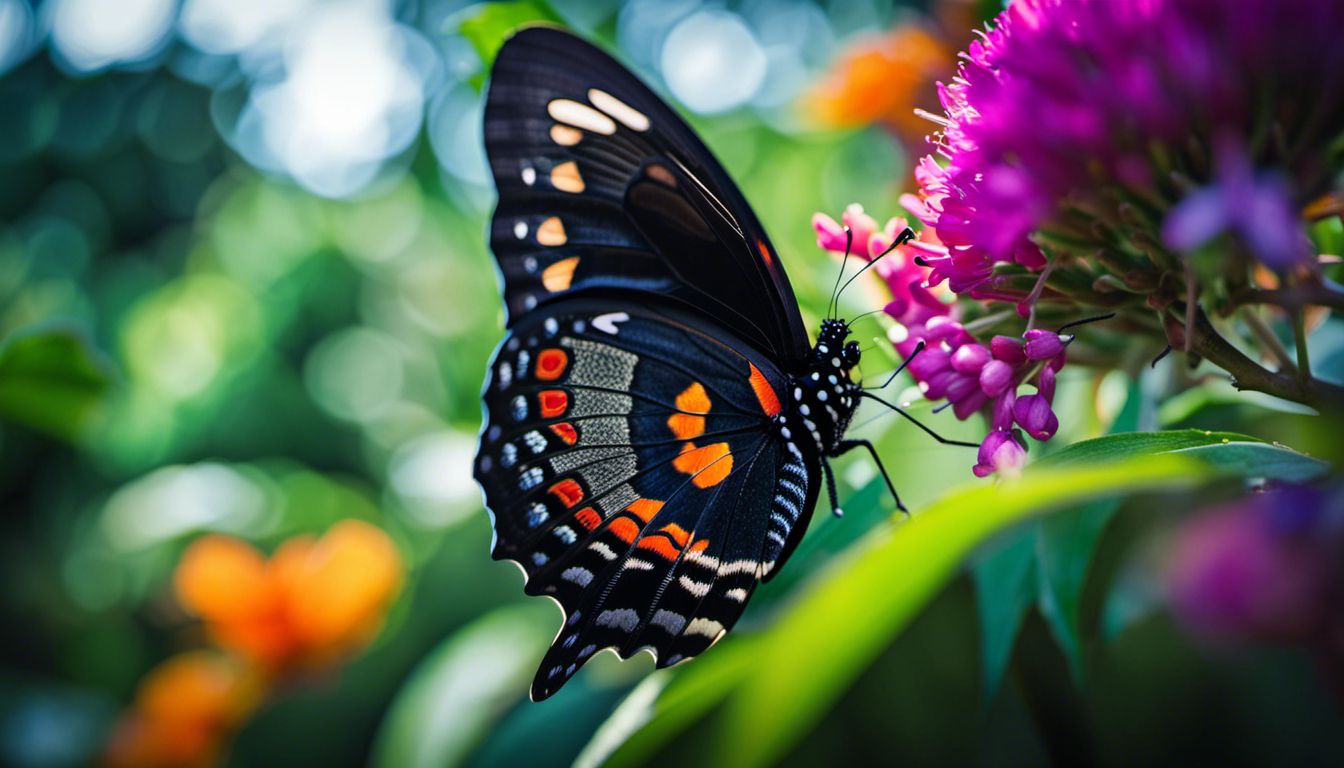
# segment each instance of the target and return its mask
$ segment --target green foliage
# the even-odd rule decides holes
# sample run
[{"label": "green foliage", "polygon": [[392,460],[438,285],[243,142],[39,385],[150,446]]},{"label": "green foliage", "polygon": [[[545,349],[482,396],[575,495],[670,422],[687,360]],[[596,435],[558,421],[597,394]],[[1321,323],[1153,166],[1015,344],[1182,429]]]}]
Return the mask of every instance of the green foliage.
[{"label": "green foliage", "polygon": [[85,434],[103,400],[111,380],[107,365],[82,334],[70,329],[33,332],[12,337],[0,345],[0,419],[22,424],[65,440],[76,440]]}]

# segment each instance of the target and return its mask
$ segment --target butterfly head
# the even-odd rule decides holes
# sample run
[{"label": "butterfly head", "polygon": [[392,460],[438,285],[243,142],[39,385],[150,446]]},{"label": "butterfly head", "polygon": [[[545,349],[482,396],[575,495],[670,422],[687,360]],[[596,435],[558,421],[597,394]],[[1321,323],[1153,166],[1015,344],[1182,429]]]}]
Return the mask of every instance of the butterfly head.
[{"label": "butterfly head", "polygon": [[858,365],[861,354],[859,344],[854,341],[847,341],[849,334],[849,326],[845,321],[837,319],[826,319],[822,322],[814,352],[814,364],[820,367],[836,368],[846,373]]}]

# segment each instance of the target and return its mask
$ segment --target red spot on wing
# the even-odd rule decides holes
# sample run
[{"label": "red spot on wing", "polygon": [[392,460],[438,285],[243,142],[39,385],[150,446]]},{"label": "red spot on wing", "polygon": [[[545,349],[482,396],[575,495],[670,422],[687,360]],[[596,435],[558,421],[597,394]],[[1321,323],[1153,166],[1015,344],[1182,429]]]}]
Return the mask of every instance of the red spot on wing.
[{"label": "red spot on wing", "polygon": [[543,390],[539,395],[539,399],[541,414],[544,418],[551,418],[562,415],[568,409],[568,394],[564,390]]},{"label": "red spot on wing", "polygon": [[553,348],[542,350],[538,357],[536,367],[536,375],[538,379],[545,381],[553,381],[559,378],[564,372],[568,363],[568,355],[561,349]]},{"label": "red spot on wing", "polygon": [[567,508],[571,508],[578,504],[584,497],[584,492],[578,482],[572,479],[564,479],[549,488],[549,492],[562,502]]},{"label": "red spot on wing", "polygon": [[574,426],[568,422],[562,422],[550,426],[552,432],[568,445],[573,445],[577,442],[578,438],[577,432]]},{"label": "red spot on wing", "polygon": [[601,521],[601,516],[591,507],[585,507],[575,514],[575,518],[580,525],[590,531],[596,528]]}]

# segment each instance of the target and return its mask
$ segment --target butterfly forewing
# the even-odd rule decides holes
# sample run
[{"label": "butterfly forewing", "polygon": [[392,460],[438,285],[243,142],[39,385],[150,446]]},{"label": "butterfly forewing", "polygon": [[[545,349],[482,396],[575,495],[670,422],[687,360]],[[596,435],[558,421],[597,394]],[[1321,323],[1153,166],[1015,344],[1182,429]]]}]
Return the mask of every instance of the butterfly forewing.
[{"label": "butterfly forewing", "polygon": [[501,266],[510,323],[539,305],[584,292],[648,293],[674,299],[736,331],[747,341],[783,362],[799,361],[808,351],[808,341],[789,283],[759,223],[725,172],[683,120],[618,63],[592,46],[558,30],[538,27],[520,31],[501,48],[492,71],[485,114],[486,149],[500,196],[491,229],[491,244]]},{"label": "butterfly forewing", "polygon": [[784,556],[785,543],[804,527],[813,483],[802,463],[770,429],[785,379],[777,368],[758,356],[743,354],[739,341],[700,329],[675,311],[597,302],[566,302],[522,317],[498,351],[486,390],[487,418],[476,472],[495,520],[494,557],[516,561],[527,575],[526,592],[556,598],[567,618],[533,685],[533,698],[547,698],[598,650],[610,647],[625,657],[647,646],[664,666],[701,653],[736,622],[756,585]]}]

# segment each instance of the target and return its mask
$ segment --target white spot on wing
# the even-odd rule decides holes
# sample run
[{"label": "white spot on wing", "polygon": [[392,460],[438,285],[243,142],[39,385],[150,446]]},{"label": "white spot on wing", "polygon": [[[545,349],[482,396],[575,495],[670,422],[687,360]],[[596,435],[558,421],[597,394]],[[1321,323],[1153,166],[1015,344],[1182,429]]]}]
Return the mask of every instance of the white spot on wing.
[{"label": "white spot on wing", "polygon": [[719,637],[724,631],[723,625],[720,622],[702,617],[698,617],[693,619],[687,627],[685,632],[688,636],[698,634],[713,640]]},{"label": "white spot on wing", "polygon": [[651,124],[649,117],[619,99],[599,89],[589,89],[588,94],[589,101],[599,109],[617,120],[630,129],[642,132],[648,130]]},{"label": "white spot on wing", "polygon": [[629,320],[629,314],[622,312],[616,312],[614,313],[609,313],[595,317],[592,322],[593,327],[606,333],[614,335],[618,334],[617,323],[625,322]]},{"label": "white spot on wing", "polygon": [[528,224],[523,221],[519,221],[514,224],[513,233],[517,239],[521,240],[526,238],[529,230]]},{"label": "white spot on wing", "polygon": [[547,112],[553,119],[574,127],[605,135],[613,135],[616,130],[616,124],[611,118],[587,105],[568,99],[555,99],[548,103]]}]

